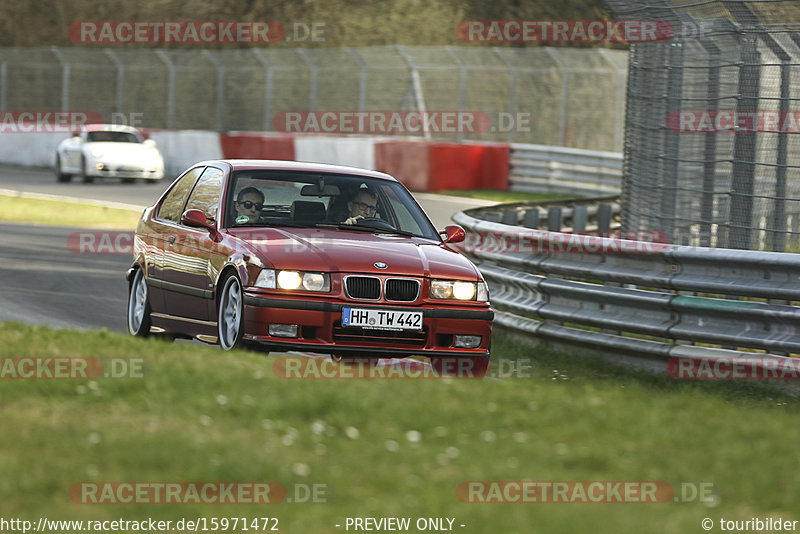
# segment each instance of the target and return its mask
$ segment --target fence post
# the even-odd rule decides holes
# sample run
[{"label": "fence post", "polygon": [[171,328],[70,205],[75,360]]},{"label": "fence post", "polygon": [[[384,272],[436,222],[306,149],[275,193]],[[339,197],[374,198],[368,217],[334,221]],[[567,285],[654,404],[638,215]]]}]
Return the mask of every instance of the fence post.
[{"label": "fence post", "polygon": [[583,205],[573,206],[572,221],[573,233],[585,232],[587,223],[587,206]]},{"label": "fence post", "polygon": [[604,232],[608,233],[610,230],[612,214],[612,206],[607,204],[603,204],[598,206],[597,213],[597,228],[600,233]]},{"label": "fence post", "polygon": [[[393,46],[403,58],[409,67],[416,100],[417,109],[423,116],[426,112],[426,108],[420,79],[419,70],[412,58],[402,45],[398,44]],[[423,133],[425,139],[431,139],[431,133],[426,130]]]},{"label": "fence post", "polygon": [[364,111],[366,108],[366,97],[368,73],[367,64],[359,54],[351,47],[345,48],[359,65],[360,69],[358,104],[358,111]]},{"label": "fence post", "polygon": [[124,85],[124,66],[112,49],[104,49],[104,53],[108,56],[115,65],[117,69],[116,76],[116,98],[115,111],[120,114],[123,113]]},{"label": "fence post", "polygon": [[265,86],[264,103],[263,126],[263,131],[271,131],[272,129],[271,107],[272,99],[273,77],[273,68],[262,54],[262,50],[258,48],[253,48],[252,50],[258,61],[265,68]]},{"label": "fence post", "polygon": [[524,214],[523,225],[528,228],[534,229],[538,229],[539,223],[539,209],[534,208],[532,209],[527,209]]},{"label": "fence post", "polygon": [[[736,157],[733,164],[733,176],[731,188],[729,248],[750,249],[751,240],[754,181],[755,177],[756,133],[736,131],[734,135],[734,153]],[[741,34],[742,64],[739,70],[738,95],[736,110],[740,116],[749,116],[758,110],[758,103],[760,72],[759,63],[760,59],[756,44],[756,36],[746,33]]]},{"label": "fence post", "polygon": [[596,50],[606,61],[617,75],[615,107],[615,114],[614,137],[613,145],[615,151],[623,151],[623,142],[625,115],[625,100],[627,73],[624,69],[618,69],[616,65],[611,58],[608,49],[601,48]]},{"label": "fence post", "polygon": [[53,46],[49,48],[62,66],[61,95],[61,111],[69,111],[69,92],[70,86],[69,82],[70,78],[70,64],[66,62],[60,50],[57,47]]},{"label": "fence post", "polygon": [[214,66],[217,73],[216,94],[216,107],[215,130],[220,133],[223,129],[222,124],[223,118],[224,96],[224,67],[210,50],[204,50],[204,54],[211,62]]},{"label": "fence post", "polygon": [[6,61],[0,58],[0,111],[6,111],[7,78],[7,65]]},{"label": "fence post", "polygon": [[560,232],[562,227],[562,209],[559,207],[551,207],[548,211],[548,231]]},{"label": "fence post", "polygon": [[[493,47],[492,49],[496,54],[505,64],[510,74],[511,78],[509,90],[509,106],[508,110],[516,125],[517,115],[517,97],[518,75],[519,69],[514,68],[513,64],[507,56],[504,48],[498,47]],[[514,142],[515,132],[517,127],[509,129],[507,141],[510,143]]]},{"label": "fence post", "polygon": [[308,66],[311,72],[310,83],[308,112],[316,111],[317,101],[318,75],[318,67],[311,59],[306,49],[296,49],[295,51],[304,61]]},{"label": "fence post", "polygon": [[[460,72],[459,81],[458,111],[466,111],[466,88],[468,80],[468,74],[466,66],[463,60],[457,54],[451,46],[446,46],[445,49],[452,58],[458,63]],[[458,130],[457,139],[460,143],[464,138],[464,133],[460,128]]]},{"label": "fence post", "polygon": [[174,129],[175,87],[175,67],[169,58],[163,50],[159,49],[154,52],[162,60],[167,67],[168,71],[167,111],[167,129]]},{"label": "fence post", "polygon": [[562,80],[562,93],[560,119],[560,133],[561,145],[565,147],[568,146],[567,141],[567,127],[569,88],[569,72],[561,59],[553,48],[547,47],[545,49],[548,54],[556,64],[561,74]]}]

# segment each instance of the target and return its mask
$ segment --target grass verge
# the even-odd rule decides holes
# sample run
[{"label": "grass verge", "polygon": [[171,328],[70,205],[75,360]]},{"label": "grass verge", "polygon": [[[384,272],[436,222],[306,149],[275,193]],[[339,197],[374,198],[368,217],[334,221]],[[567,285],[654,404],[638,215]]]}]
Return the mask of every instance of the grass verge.
[{"label": "grass verge", "polygon": [[0,195],[0,221],[57,226],[122,230],[134,230],[141,213],[131,210],[51,200],[26,198],[16,196]]},{"label": "grass verge", "polygon": [[[87,519],[213,517],[278,517],[281,530],[292,532],[342,532],[347,517],[451,517],[458,532],[693,532],[704,518],[747,519],[769,515],[797,519],[795,495],[800,494],[800,455],[796,453],[798,404],[790,398],[737,384],[679,383],[585,359],[543,352],[497,337],[494,352],[507,362],[523,359],[534,362],[530,378],[491,380],[281,380],[271,373],[271,359],[253,351],[224,353],[212,347],[136,339],[103,331],[84,333],[0,322],[0,358],[28,356],[94,356],[144,359],[147,371],[145,378],[81,380],[0,380],[0,473],[0,495],[5,509],[22,518]],[[78,505],[68,498],[69,486],[82,481],[212,481],[276,481],[292,489],[294,484],[328,484],[330,499],[326,504],[224,505]],[[645,504],[471,504],[460,501],[455,492],[460,482],[473,480],[592,481],[667,481],[680,492],[683,483],[713,483],[713,497],[704,501]]]}]

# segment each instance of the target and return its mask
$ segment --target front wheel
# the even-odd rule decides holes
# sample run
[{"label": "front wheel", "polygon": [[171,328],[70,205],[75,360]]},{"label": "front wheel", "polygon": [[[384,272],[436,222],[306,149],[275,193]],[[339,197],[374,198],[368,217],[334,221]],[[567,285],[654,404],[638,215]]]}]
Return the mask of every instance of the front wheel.
[{"label": "front wheel", "polygon": [[240,282],[238,278],[235,274],[231,274],[225,279],[222,290],[220,294],[218,317],[218,338],[221,348],[226,351],[241,347],[244,330],[243,321],[243,296]]},{"label": "front wheel", "polygon": [[87,183],[93,183],[95,177],[88,175],[88,171],[87,164],[85,157],[81,157],[81,174],[82,182]]},{"label": "front wheel", "polygon": [[128,301],[128,312],[127,316],[128,330],[131,335],[142,337],[148,337],[150,333],[151,320],[150,315],[150,308],[148,292],[142,269],[137,269],[132,283],[130,289]]},{"label": "front wheel", "polygon": [[64,183],[66,182],[70,182],[71,178],[71,175],[63,172],[60,157],[59,155],[56,156],[55,171],[56,177],[58,182]]}]

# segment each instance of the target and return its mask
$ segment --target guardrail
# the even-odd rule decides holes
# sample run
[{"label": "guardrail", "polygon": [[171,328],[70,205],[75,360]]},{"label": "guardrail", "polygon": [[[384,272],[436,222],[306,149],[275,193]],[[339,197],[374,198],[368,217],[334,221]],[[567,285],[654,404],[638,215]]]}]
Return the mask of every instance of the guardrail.
[{"label": "guardrail", "polygon": [[781,361],[800,352],[800,255],[782,253],[694,247],[532,229],[485,220],[497,206],[456,213],[452,219],[468,232],[462,249],[478,266],[489,284],[492,303],[496,310],[495,324],[561,345],[578,346],[616,355],[662,364],[674,357],[708,361],[722,357],[756,357],[771,354]]},{"label": "guardrail", "polygon": [[573,193],[581,195],[619,194],[621,189],[623,154],[616,152],[595,151],[552,146],[512,143],[511,148],[510,174],[509,181],[511,191]]}]

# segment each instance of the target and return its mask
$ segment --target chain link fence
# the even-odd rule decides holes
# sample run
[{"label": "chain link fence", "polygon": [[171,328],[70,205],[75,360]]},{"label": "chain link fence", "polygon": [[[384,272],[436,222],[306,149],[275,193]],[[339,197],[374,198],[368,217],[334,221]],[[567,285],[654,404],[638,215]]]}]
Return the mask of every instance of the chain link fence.
[{"label": "chain link fence", "polygon": [[449,47],[394,46],[387,47],[308,49],[165,50],[110,48],[0,48],[0,110],[90,110],[108,117],[132,117],[146,128],[201,129],[220,131],[275,131],[278,114],[293,111],[469,111],[487,114],[492,126],[481,132],[458,131],[432,134],[445,139],[530,143],[612,151],[622,151],[627,61],[627,51],[606,49],[526,48],[477,46]]},{"label": "chain link fence", "polygon": [[665,43],[631,44],[623,176],[623,226],[632,229],[654,229],[666,232],[675,243],[731,248],[798,252],[800,246],[800,126],[800,3],[795,0],[746,1],[742,0],[603,0],[616,19],[667,19],[675,29],[675,38]]}]

